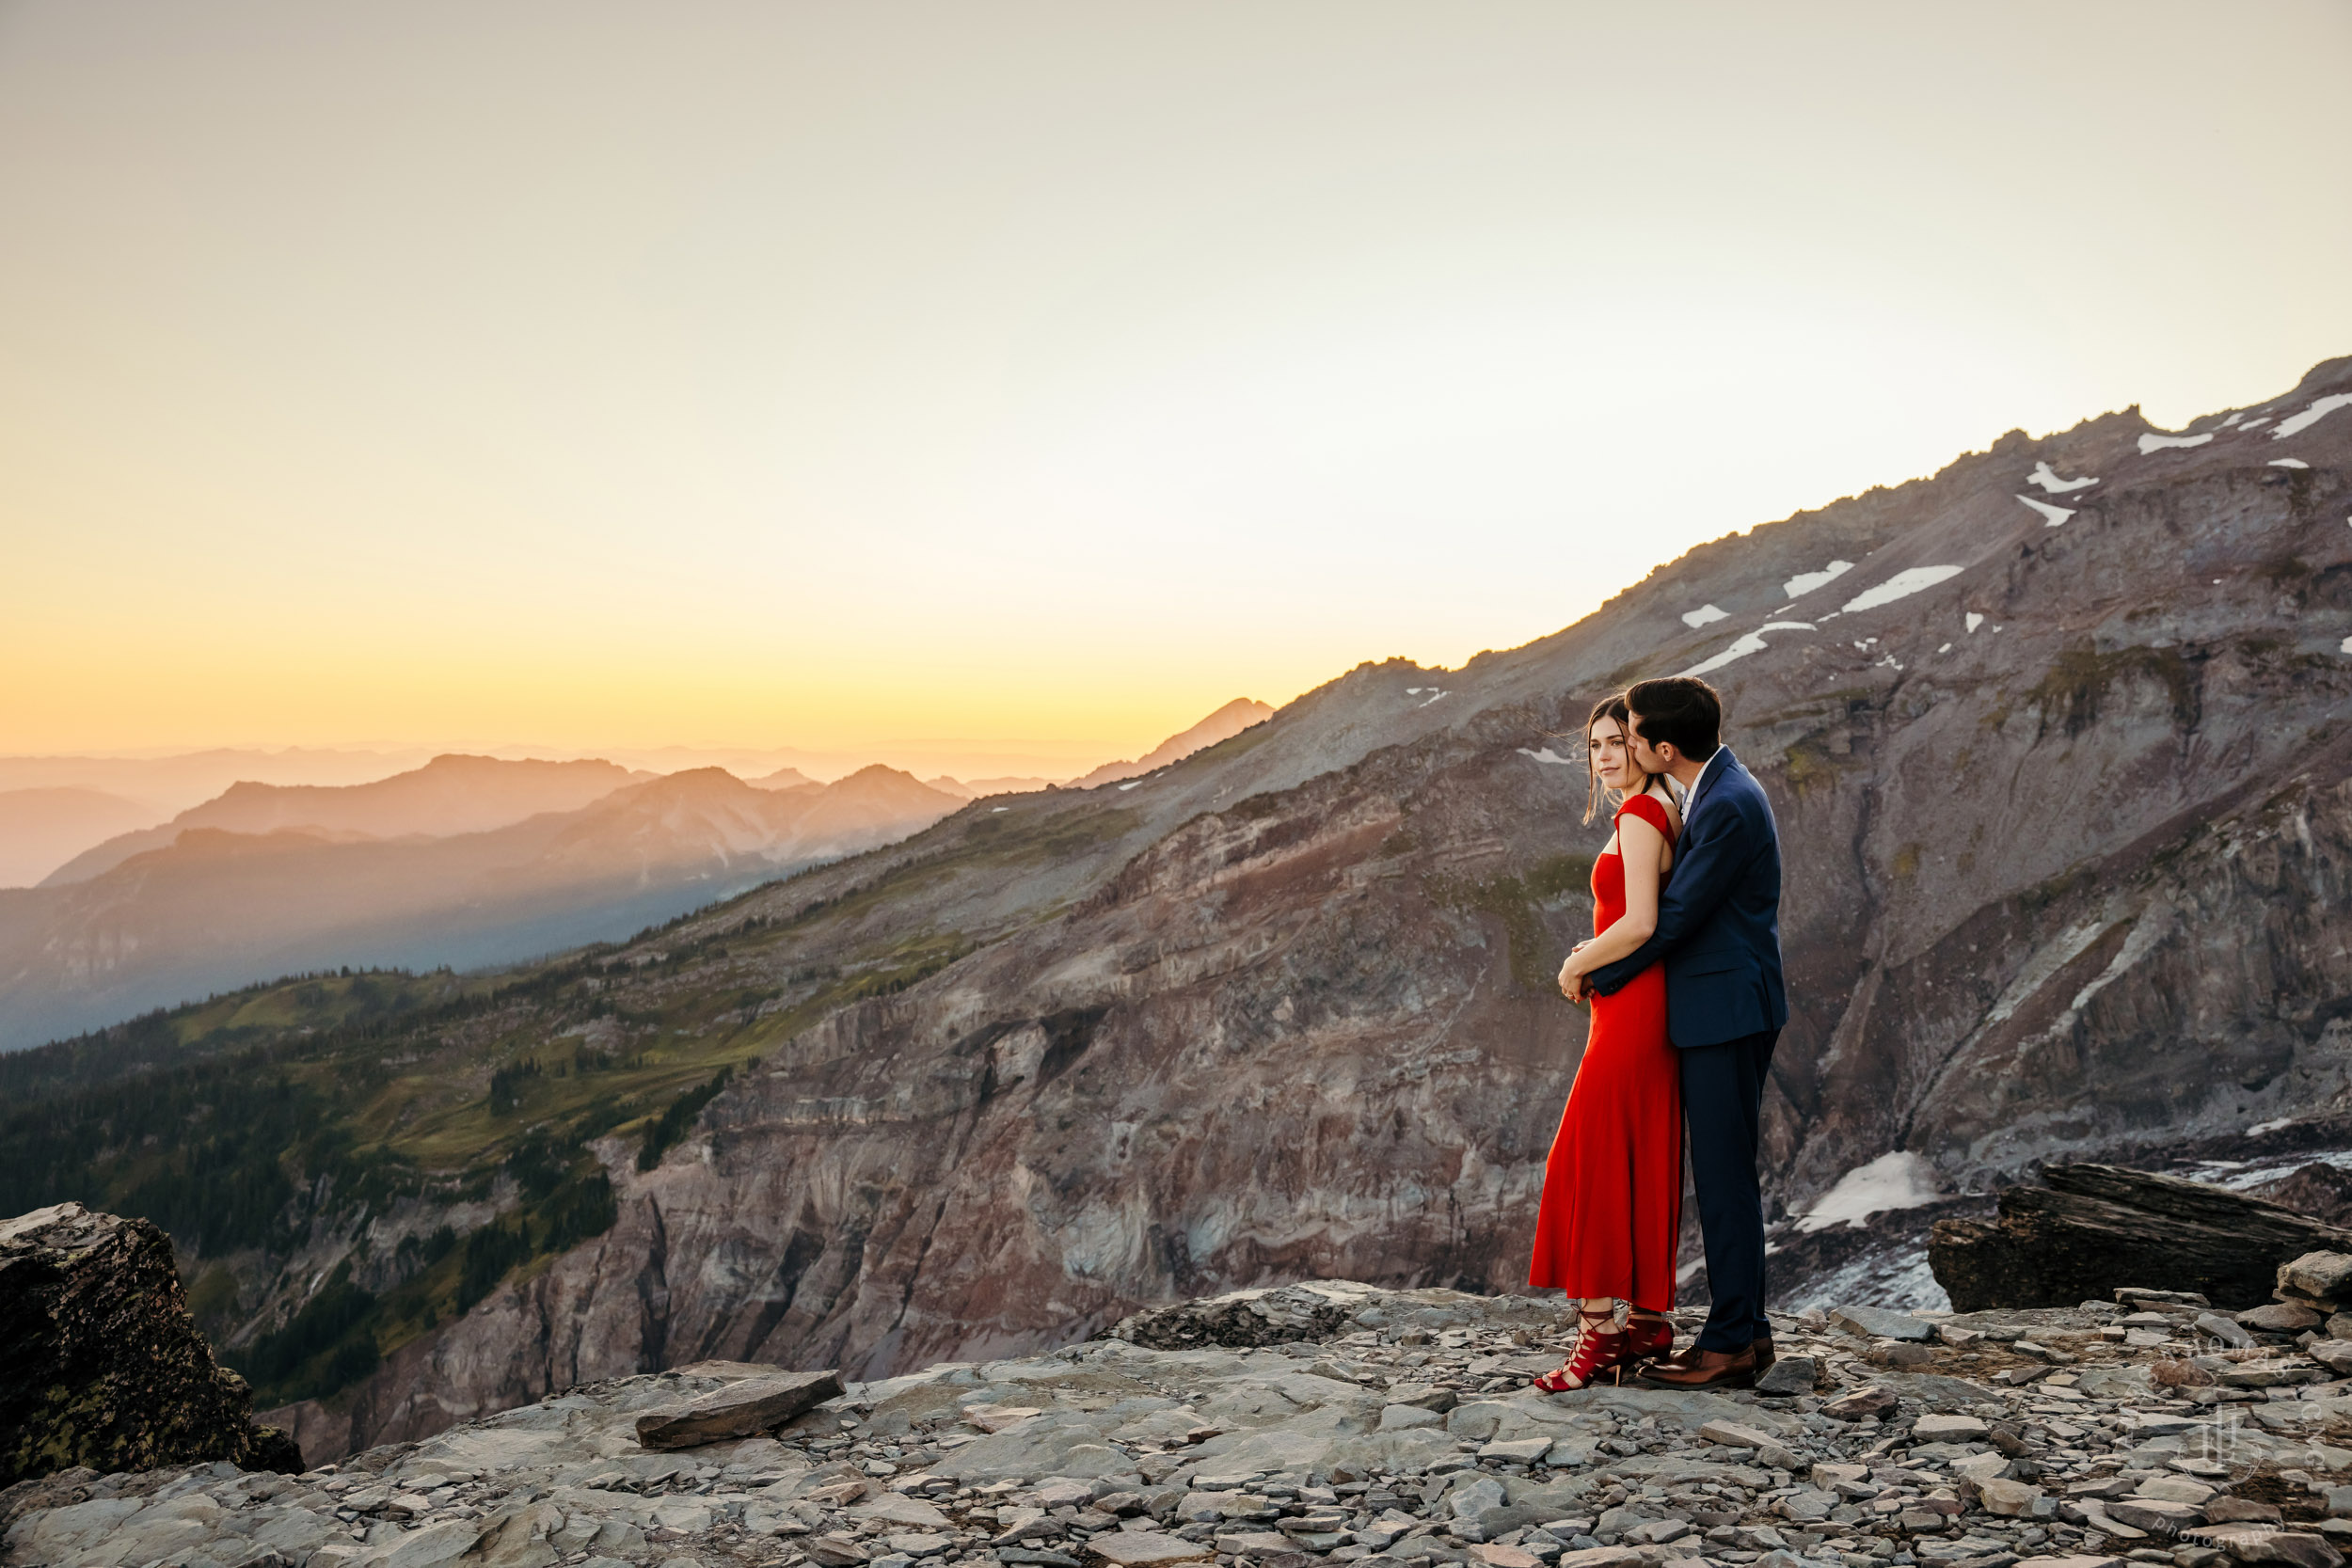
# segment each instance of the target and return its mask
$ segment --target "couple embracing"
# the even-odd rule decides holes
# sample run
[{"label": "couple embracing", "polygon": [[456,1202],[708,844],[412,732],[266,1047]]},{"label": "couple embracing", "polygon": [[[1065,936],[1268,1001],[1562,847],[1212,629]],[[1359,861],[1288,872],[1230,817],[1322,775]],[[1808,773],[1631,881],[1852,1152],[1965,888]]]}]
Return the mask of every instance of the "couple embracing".
[{"label": "couple embracing", "polygon": [[[1638,683],[1594,707],[1586,730],[1592,777],[1586,822],[1604,789],[1615,804],[1613,836],[1594,865],[1595,937],[1578,945],[1559,973],[1563,994],[1592,1008],[1588,1039],[1548,1163],[1530,1284],[1562,1289],[1577,1309],[1577,1339],[1566,1362],[1534,1386],[1557,1393],[1631,1376],[1653,1386],[1748,1387],[1773,1360],[1764,1304],[1765,1247],[1757,1164],[1761,1097],[1773,1049],[1787,1017],[1777,925],[1781,866],[1776,827],[1760,786],[1720,740],[1721,700],[1704,680],[1676,677]],[[1712,1306],[1696,1341],[1676,1353],[1672,1322],[1686,1122]]]}]

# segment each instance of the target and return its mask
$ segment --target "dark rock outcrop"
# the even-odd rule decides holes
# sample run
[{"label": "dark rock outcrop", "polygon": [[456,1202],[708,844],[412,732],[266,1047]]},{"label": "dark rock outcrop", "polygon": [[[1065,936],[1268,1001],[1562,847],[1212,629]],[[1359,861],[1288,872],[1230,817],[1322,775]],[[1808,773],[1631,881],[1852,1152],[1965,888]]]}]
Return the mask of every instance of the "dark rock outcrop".
[{"label": "dark rock outcrop", "polygon": [[1123,1319],[1104,1335],[1160,1351],[1214,1346],[1253,1348],[1287,1342],[1329,1339],[1348,1321],[1345,1303],[1317,1298],[1295,1301],[1288,1299],[1301,1292],[1295,1291],[1252,1291],[1146,1309]]},{"label": "dark rock outcrop", "polygon": [[0,1225],[0,1485],[81,1465],[101,1472],[152,1469],[167,1465],[225,1460],[246,1468],[300,1471],[301,1456],[284,1432],[252,1422],[248,1389],[240,1375],[219,1365],[190,1317],[167,1237],[151,1222],[119,1218],[66,1202]]},{"label": "dark rock outcrop", "polygon": [[1147,1308],[1120,1320],[1097,1338],[1116,1338],[1151,1349],[1170,1351],[1203,1347],[1253,1348],[1301,1341],[1326,1341],[1354,1325],[1352,1314],[1371,1292],[1345,1282],[1321,1282],[1280,1289],[1250,1290]]},{"label": "dark rock outcrop", "polygon": [[2158,1278],[2204,1295],[2224,1308],[2250,1308],[2271,1300],[2280,1266],[2306,1252],[2352,1247],[2352,1234],[2260,1198],[2212,1184],[2086,1162],[2044,1170],[2047,1187],[2015,1186],[2001,1193],[1995,1220],[1952,1219],[1936,1224],[1929,1247],[1931,1266],[1958,1311],[2069,1306]]},{"label": "dark rock outcrop", "polygon": [[2334,1226],[2352,1226],[2352,1172],[2323,1162],[2314,1162],[2279,1180],[2262,1184],[2254,1189],[2259,1196]]}]

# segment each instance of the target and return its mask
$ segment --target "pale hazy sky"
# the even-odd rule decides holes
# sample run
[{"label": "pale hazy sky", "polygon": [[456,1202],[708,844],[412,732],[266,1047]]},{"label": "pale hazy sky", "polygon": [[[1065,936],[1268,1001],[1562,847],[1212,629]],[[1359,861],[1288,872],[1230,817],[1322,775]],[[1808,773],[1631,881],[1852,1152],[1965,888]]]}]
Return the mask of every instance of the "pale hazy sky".
[{"label": "pale hazy sky", "polygon": [[1905,4],[1293,3],[363,4],[0,3],[0,752],[224,743],[792,744],[856,749],[919,736],[1085,759],[1138,751],[1235,694],[1280,702],[1367,657],[1450,664],[1556,629],[1690,544],[1938,467],[2015,425],[2042,432],[2137,402],[2162,423],[2279,393],[2317,359],[2352,352],[2352,4]]}]

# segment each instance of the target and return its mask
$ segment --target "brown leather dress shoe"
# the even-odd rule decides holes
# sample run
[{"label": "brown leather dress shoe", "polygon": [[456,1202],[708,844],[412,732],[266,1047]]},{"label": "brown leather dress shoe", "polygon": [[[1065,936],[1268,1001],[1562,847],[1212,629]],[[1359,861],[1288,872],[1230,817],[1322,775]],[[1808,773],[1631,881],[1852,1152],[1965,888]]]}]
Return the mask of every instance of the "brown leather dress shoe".
[{"label": "brown leather dress shoe", "polygon": [[[1772,1339],[1768,1336],[1761,1336],[1752,1341],[1751,1348],[1755,1357],[1755,1374],[1760,1378],[1776,1360]],[[1670,1354],[1651,1358],[1652,1364],[1666,1365],[1680,1367],[1689,1365],[1692,1359],[1699,1354],[1695,1340],[1682,1348]]]},{"label": "brown leather dress shoe", "polygon": [[1694,1347],[1674,1359],[1649,1362],[1638,1371],[1636,1381],[1644,1386],[1672,1388],[1744,1388],[1752,1386],[1757,1375],[1754,1345],[1728,1353],[1698,1350]]}]

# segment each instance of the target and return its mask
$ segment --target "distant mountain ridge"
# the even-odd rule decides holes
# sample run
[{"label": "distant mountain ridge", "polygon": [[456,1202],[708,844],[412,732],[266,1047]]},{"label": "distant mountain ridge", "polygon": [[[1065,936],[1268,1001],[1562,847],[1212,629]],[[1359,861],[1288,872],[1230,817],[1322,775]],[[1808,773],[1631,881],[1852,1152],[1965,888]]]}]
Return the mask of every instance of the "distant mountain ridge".
[{"label": "distant mountain ridge", "polygon": [[207,800],[241,780],[265,780],[278,784],[355,784],[375,780],[428,761],[429,753],[419,749],[389,752],[291,747],[280,749],[224,747],[151,757],[69,755],[0,755],[0,791],[49,787],[88,788],[152,804],[163,816]]},{"label": "distant mountain ridge", "polygon": [[167,847],[186,829],[204,828],[250,834],[306,829],[378,838],[489,832],[546,812],[574,811],[636,780],[651,777],[602,761],[508,760],[450,752],[434,758],[421,768],[363,784],[338,785],[279,785],[243,781],[159,826],[111,839],[74,857],[38,884],[49,888],[87,880],[138,853]]},{"label": "distant mountain ridge", "polygon": [[[778,876],[887,844],[927,827],[978,796],[1050,789],[1049,780],[922,781],[878,763],[824,784],[787,766],[748,783],[714,765],[654,776],[601,760],[517,760],[449,752],[389,777],[337,786],[239,782],[166,823],[117,834],[75,856],[31,888],[0,888],[0,1051],[284,974],[339,967],[474,968],[620,937]],[[1252,723],[1264,705],[1239,699],[1121,769],[1149,769]]]},{"label": "distant mountain ridge", "polygon": [[96,789],[64,784],[0,791],[0,887],[28,886],[37,882],[87,845],[151,826],[165,813],[151,803]]},{"label": "distant mountain ridge", "polygon": [[[470,968],[618,937],[792,870],[870,848],[928,826],[963,802],[879,765],[830,784],[763,790],[713,767],[635,782],[610,763],[525,764],[446,757],[413,774],[341,791],[238,789],[172,823],[167,843],[128,851],[96,872],[33,889],[0,889],[0,1050],[268,977],[345,965]],[[567,795],[594,797],[570,810],[545,810],[481,831],[385,838],[350,825],[413,826],[437,808],[450,819],[511,816],[521,802]],[[252,829],[210,825],[221,817]]]}]

